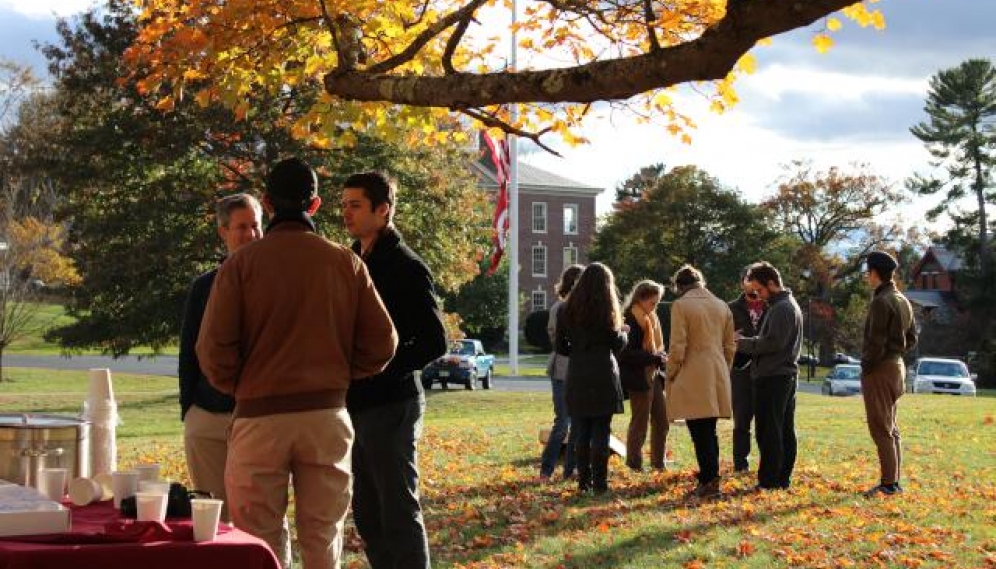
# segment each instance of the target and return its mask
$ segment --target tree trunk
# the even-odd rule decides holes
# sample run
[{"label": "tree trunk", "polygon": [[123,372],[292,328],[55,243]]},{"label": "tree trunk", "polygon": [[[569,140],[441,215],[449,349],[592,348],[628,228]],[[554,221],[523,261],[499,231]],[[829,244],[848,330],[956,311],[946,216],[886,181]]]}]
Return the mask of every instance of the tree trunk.
[{"label": "tree trunk", "polygon": [[988,242],[988,238],[987,215],[985,207],[986,203],[984,191],[985,189],[985,181],[980,160],[976,159],[974,164],[976,177],[974,188],[977,197],[979,210],[979,221],[980,225],[979,234],[979,256],[980,268],[984,283],[988,283],[989,275],[989,260],[990,252]]}]

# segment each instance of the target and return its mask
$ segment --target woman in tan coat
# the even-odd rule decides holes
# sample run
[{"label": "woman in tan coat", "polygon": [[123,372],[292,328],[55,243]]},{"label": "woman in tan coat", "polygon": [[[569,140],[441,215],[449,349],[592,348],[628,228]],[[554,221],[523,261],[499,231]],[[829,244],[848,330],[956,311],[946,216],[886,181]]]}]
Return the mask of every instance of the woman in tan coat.
[{"label": "woman in tan coat", "polygon": [[698,483],[691,495],[702,498],[719,496],[719,452],[716,428],[718,418],[730,418],[732,414],[731,403],[730,372],[736,348],[732,314],[727,304],[707,290],[701,272],[689,265],[685,265],[677,271],[673,278],[675,292],[679,298],[672,304],[671,315],[670,349],[666,369],[667,381],[665,397],[668,419],[685,419],[694,445],[699,468]]}]

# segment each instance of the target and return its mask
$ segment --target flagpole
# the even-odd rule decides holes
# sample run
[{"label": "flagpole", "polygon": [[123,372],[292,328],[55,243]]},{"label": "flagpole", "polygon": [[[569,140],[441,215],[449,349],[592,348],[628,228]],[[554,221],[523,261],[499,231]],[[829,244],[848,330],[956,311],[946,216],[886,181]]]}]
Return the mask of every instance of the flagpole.
[{"label": "flagpole", "polygon": [[[519,372],[518,366],[519,294],[519,241],[518,150],[517,137],[509,133],[508,143],[510,167],[509,172],[509,226],[508,245],[509,253],[508,317],[509,351],[510,375],[517,376]],[[511,11],[512,30],[511,39],[510,72],[517,72],[517,38],[514,28],[516,22],[517,4],[516,0],[512,0]],[[514,125],[518,117],[518,106],[513,103],[510,108],[510,122]]]}]

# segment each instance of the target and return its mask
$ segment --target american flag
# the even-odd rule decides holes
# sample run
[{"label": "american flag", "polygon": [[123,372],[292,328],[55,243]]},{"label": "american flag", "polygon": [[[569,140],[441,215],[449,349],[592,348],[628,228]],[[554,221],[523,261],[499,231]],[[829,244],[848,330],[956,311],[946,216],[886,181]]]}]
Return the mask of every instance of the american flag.
[{"label": "american flag", "polygon": [[489,136],[486,131],[481,131],[481,138],[483,142],[484,158],[493,165],[498,185],[498,190],[495,202],[495,210],[493,218],[493,246],[487,275],[492,275],[497,269],[506,247],[507,236],[509,227],[508,200],[508,186],[510,167],[507,138],[503,138],[497,142]]}]

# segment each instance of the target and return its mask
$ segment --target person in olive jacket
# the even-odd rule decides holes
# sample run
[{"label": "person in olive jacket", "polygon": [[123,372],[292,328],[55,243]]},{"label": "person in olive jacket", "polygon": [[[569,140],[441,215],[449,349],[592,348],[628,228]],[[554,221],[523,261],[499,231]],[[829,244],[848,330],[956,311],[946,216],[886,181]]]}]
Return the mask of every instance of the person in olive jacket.
[{"label": "person in olive jacket", "polygon": [[562,322],[558,321],[557,330],[558,351],[569,354],[566,390],[565,396],[572,427],[576,431],[575,454],[577,463],[579,492],[605,493],[608,489],[607,480],[612,415],[623,412],[623,396],[616,357],[627,341],[612,272],[602,263],[592,263],[586,267],[568,298]]},{"label": "person in olive jacket", "polygon": [[897,289],[892,277],[899,264],[892,256],[876,250],[866,257],[866,277],[874,292],[865,323],[861,364],[861,385],[869,430],[876,447],[880,465],[880,483],[866,492],[866,496],[892,495],[902,491],[899,481],[902,455],[900,434],[896,419],[897,403],[905,389],[905,369],[902,356],[916,345],[917,337],[911,304]]},{"label": "person in olive jacket", "polygon": [[663,374],[662,369],[666,362],[663,335],[656,308],[663,294],[664,286],[651,280],[644,280],[636,284],[624,303],[625,324],[628,328],[628,343],[619,356],[620,380],[630,399],[631,418],[627,433],[626,446],[627,450],[626,465],[634,471],[642,471],[643,446],[646,439],[648,420],[651,427],[651,467],[657,470],[664,470],[666,466],[666,443],[669,427],[664,398]]},{"label": "person in olive jacket", "polygon": [[423,388],[413,374],[446,352],[446,333],[435,297],[433,277],[422,259],[409,248],[393,224],[396,194],[395,184],[381,172],[353,174],[345,181],[341,200],[345,228],[355,239],[351,249],[362,258],[397,330],[399,342],[395,356],[383,372],[361,382],[351,383],[347,396],[347,407],[355,429],[355,443],[352,450],[353,484],[353,516],[358,531],[364,542],[368,561],[374,569],[403,567],[421,569],[430,567],[430,553],[420,501],[417,444],[421,434],[425,403]]}]

